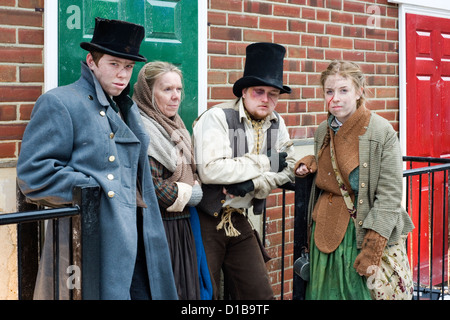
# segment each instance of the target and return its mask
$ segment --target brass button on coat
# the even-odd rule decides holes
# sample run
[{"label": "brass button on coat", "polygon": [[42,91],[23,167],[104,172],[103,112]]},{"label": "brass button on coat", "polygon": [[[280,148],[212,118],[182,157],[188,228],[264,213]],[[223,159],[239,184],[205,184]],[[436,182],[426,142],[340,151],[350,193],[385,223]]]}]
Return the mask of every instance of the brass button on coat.
[{"label": "brass button on coat", "polygon": [[112,131],[109,135],[110,139],[113,139],[115,135],[114,134]]},{"label": "brass button on coat", "polygon": [[111,157],[110,155],[108,159],[109,161],[110,162],[114,162],[115,160],[115,156],[111,155]]},{"label": "brass button on coat", "polygon": [[108,180],[113,180],[114,179],[114,175],[112,174],[108,174],[107,177]]},{"label": "brass button on coat", "polygon": [[105,111],[102,110],[98,113],[103,117],[105,117],[106,114]]},{"label": "brass button on coat", "polygon": [[113,191],[109,191],[108,193],[108,197],[111,198],[113,198],[115,196],[115,192]]}]

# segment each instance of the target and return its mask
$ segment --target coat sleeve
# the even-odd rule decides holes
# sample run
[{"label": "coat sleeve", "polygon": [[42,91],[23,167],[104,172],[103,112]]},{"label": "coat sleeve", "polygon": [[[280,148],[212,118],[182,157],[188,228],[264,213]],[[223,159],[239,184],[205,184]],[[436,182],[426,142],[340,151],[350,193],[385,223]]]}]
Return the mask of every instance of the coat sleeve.
[{"label": "coat sleeve", "polygon": [[186,183],[180,182],[173,182],[165,177],[165,167],[150,155],[149,157],[150,168],[152,176],[156,194],[160,208],[168,211],[169,212],[182,212],[189,201],[192,194],[192,186]]},{"label": "coat sleeve", "polygon": [[31,118],[24,133],[17,167],[18,185],[22,192],[30,199],[44,204],[59,205],[72,203],[72,191],[74,186],[89,184],[99,185],[93,179],[80,172],[76,172],[73,168],[68,165],[71,158],[74,138],[72,120],[67,108],[58,97],[47,92],[39,98],[33,110]]},{"label": "coat sleeve", "polygon": [[395,131],[390,127],[385,139],[382,143],[378,142],[379,146],[376,148],[382,148],[377,157],[371,156],[370,170],[379,172],[375,175],[373,171],[370,175],[369,186],[359,185],[361,195],[365,188],[374,188],[374,197],[371,202],[372,204],[362,226],[365,229],[371,229],[377,232],[384,237],[391,240],[390,242],[398,240],[400,236],[406,231],[410,231],[410,220],[401,204],[403,188],[402,172],[402,162],[401,149]]}]

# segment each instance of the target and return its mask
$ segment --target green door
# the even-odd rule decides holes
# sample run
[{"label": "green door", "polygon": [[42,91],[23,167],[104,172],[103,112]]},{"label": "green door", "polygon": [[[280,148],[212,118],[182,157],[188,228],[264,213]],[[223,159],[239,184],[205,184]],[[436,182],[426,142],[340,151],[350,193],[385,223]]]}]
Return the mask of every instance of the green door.
[{"label": "green door", "polygon": [[[87,52],[79,47],[80,42],[91,40],[95,23],[95,17],[124,20],[145,26],[145,37],[141,47],[140,53],[150,61],[159,60],[170,62],[180,67],[183,73],[185,96],[179,112],[189,130],[193,121],[197,116],[198,108],[198,2],[190,0],[70,0],[60,0],[58,5],[59,15],[59,40],[58,85],[65,85],[76,81],[80,75],[80,61],[85,60]],[[131,82],[132,88],[144,63],[137,62]]]}]

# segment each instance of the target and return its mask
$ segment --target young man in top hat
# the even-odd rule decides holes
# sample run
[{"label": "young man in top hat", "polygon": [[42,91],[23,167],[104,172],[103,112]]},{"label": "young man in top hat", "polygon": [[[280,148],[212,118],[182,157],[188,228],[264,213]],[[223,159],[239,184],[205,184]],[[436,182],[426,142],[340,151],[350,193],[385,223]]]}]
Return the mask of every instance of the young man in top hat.
[{"label": "young man in top hat", "polygon": [[238,99],[217,105],[203,113],[196,121],[193,130],[193,137],[198,173],[202,182],[203,198],[198,207],[204,244],[208,263],[212,274],[215,297],[217,299],[220,280],[220,272],[223,268],[232,299],[274,299],[261,248],[252,227],[247,218],[247,209],[253,207],[253,214],[261,214],[264,208],[264,200],[273,189],[293,180],[294,151],[283,119],[274,111],[281,93],[290,93],[291,89],[283,84],[283,61],[285,53],[284,47],[271,43],[255,43],[247,46],[244,76],[233,85],[233,92]]},{"label": "young man in top hat", "polygon": [[[76,83],[54,89],[42,95],[35,104],[30,121],[25,131],[17,167],[18,183],[21,190],[29,199],[46,204],[63,205],[72,203],[72,189],[79,185],[97,185],[101,187],[99,222],[100,234],[100,299],[177,299],[168,248],[147,158],[147,149],[149,138],[145,131],[136,105],[128,95],[130,78],[136,61],[147,61],[138,51],[144,36],[144,27],[123,21],[96,18],[92,41],[79,44],[82,48],[89,51],[85,61],[81,65],[81,77]],[[35,292],[35,299],[52,299],[52,262],[50,241],[52,237],[48,235],[39,269]],[[60,264],[63,271],[60,277],[60,292],[63,298],[68,298],[67,278],[72,274],[64,274],[68,260],[65,248],[61,250]],[[60,221],[60,238],[68,242],[68,221]]]}]

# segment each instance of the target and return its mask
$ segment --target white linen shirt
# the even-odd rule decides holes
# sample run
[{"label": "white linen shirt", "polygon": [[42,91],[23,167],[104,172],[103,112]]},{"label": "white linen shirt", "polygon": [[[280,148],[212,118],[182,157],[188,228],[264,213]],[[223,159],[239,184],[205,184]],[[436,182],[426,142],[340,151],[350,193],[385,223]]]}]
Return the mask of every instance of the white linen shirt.
[{"label": "white linen shirt", "polygon": [[[225,185],[247,181],[251,179],[256,189],[243,197],[231,197],[227,195],[224,206],[228,205],[235,208],[251,208],[253,198],[265,199],[272,190],[286,183],[294,181],[293,167],[295,162],[293,146],[285,150],[288,154],[286,160],[288,164],[281,172],[275,173],[270,171],[270,160],[265,154],[254,154],[255,142],[255,133],[245,113],[242,98],[224,103],[232,107],[238,107],[240,121],[244,122],[245,131],[249,152],[240,157],[233,157],[229,136],[229,130],[225,114],[221,107],[213,107],[200,116],[193,129],[193,142],[198,173],[203,184],[221,184]],[[267,131],[271,126],[271,120],[280,121],[278,135],[274,148],[277,150],[291,140],[284,121],[282,117],[277,118],[273,113],[265,118],[262,128],[263,132],[263,139],[261,151],[267,150]]]}]

